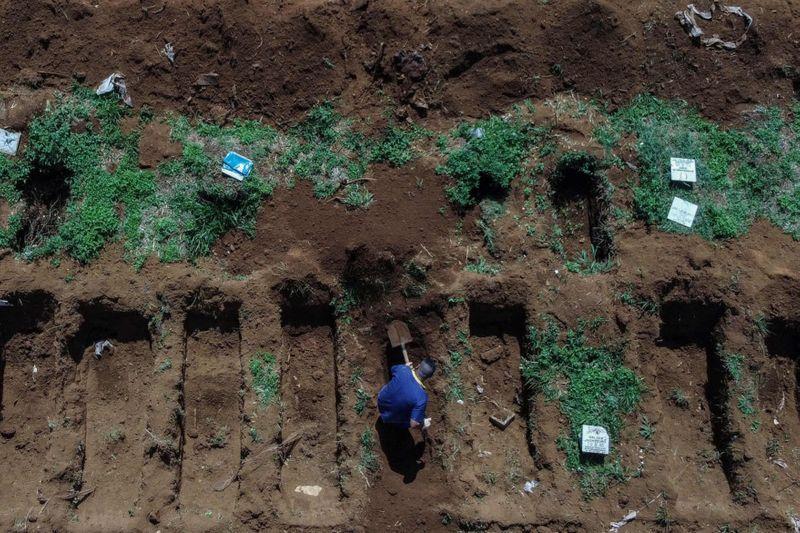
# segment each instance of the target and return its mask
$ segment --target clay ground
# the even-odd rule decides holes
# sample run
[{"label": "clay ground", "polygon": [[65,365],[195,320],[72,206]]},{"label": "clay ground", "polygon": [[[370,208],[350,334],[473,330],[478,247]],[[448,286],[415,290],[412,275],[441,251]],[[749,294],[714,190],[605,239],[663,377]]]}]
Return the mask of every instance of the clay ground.
[{"label": "clay ground", "polygon": [[[483,245],[473,211],[444,210],[446,177],[434,173],[435,163],[423,157],[404,167],[373,169],[375,205],[364,211],[315,200],[307,183],[277,190],[259,212],[254,239],[234,231],[223,237],[211,256],[193,265],[149,262],[140,273],[123,260],[122,244],[111,244],[92,264],[25,262],[8,250],[0,252],[0,296],[15,306],[0,310],[0,529],[23,531],[602,531],[633,509],[640,515],[622,531],[790,531],[789,515],[800,513],[800,245],[762,220],[742,239],[712,243],[695,236],[666,234],[632,221],[615,233],[617,269],[588,277],[570,274],[548,247],[525,243],[512,231],[500,232],[501,275],[489,277],[464,271],[466,259]],[[224,123],[236,117],[256,118],[280,128],[294,123],[313,105],[332,98],[344,117],[379,118],[391,99],[397,118],[438,130],[463,120],[502,112],[526,98],[538,103],[564,94],[620,106],[642,92],[687,100],[708,118],[734,125],[755,105],[788,105],[800,90],[800,6],[790,1],[756,0],[745,6],[757,18],[757,29],[735,53],[695,47],[673,18],[681,2],[605,0],[355,1],[294,0],[281,2],[178,0],[173,2],[60,0],[0,1],[0,81],[20,105],[2,108],[2,127],[22,129],[56,89],[67,90],[74,81],[94,85],[115,69],[124,72],[136,104]],[[624,363],[642,377],[646,388],[639,413],[630,416],[618,447],[621,463],[641,473],[587,502],[556,444],[566,425],[557,405],[527,391],[519,372],[528,329],[544,312],[572,327],[578,317],[607,317],[602,334],[625,342]],[[451,351],[472,347],[459,372],[465,401],[456,402],[442,373],[429,384],[432,442],[404,442],[406,456],[388,456],[376,428],[375,397],[390,373],[385,325],[394,318],[408,321],[415,339],[411,359],[431,355],[443,366]],[[761,408],[758,428],[739,411],[718,346],[745,354]],[[277,356],[280,400],[262,406],[253,387],[250,360],[264,350]],[[331,307],[345,279],[379,279],[382,293],[341,317]],[[390,61],[397,51],[421,50],[431,70],[421,83],[399,75]],[[410,260],[427,265],[427,289],[421,296],[407,295],[405,269]],[[629,286],[659,305],[660,313],[647,314],[618,301]],[[364,432],[374,434],[375,469],[364,467]],[[589,207],[581,199],[573,206],[577,223],[588,228]],[[207,71],[220,74],[217,87],[197,87],[194,80]],[[585,247],[589,234],[579,232],[564,243],[569,252]],[[516,416],[503,432],[488,421],[497,412]],[[175,45],[178,59],[172,67],[159,52],[167,40]],[[652,439],[642,440],[638,429],[644,416],[656,428]],[[579,124],[560,132],[580,144],[587,139]],[[107,338],[114,349],[96,359],[93,343]],[[510,215],[522,212],[523,197],[515,192],[509,199]],[[520,490],[527,479],[540,482],[531,495]],[[319,486],[317,497],[296,491],[300,486]],[[673,390],[685,392],[687,405],[675,405]],[[634,175],[622,171],[611,180],[619,186]],[[357,409],[359,389],[370,399]],[[303,287],[300,301],[287,286]],[[276,446],[299,435],[287,449]],[[666,526],[658,507],[670,512]]]}]

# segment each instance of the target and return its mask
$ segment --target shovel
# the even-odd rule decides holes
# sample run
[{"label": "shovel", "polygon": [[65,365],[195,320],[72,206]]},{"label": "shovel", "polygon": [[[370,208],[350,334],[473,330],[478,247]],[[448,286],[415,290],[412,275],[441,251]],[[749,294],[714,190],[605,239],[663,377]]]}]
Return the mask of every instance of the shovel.
[{"label": "shovel", "polygon": [[406,365],[410,363],[405,346],[405,344],[412,342],[412,338],[407,324],[401,321],[392,321],[387,328],[387,333],[389,338],[390,344],[394,349],[400,345]]}]

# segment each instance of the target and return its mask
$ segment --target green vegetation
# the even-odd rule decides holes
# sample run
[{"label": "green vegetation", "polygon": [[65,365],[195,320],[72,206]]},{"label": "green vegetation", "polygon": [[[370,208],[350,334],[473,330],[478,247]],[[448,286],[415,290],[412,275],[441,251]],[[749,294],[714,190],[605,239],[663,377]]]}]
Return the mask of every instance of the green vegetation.
[{"label": "green vegetation", "polygon": [[649,315],[653,316],[658,314],[660,310],[660,306],[658,302],[649,298],[635,294],[632,287],[628,287],[626,291],[617,293],[616,298],[624,304],[639,310],[640,315]]},{"label": "green vegetation", "polygon": [[453,401],[464,400],[464,396],[463,387],[460,374],[458,370],[463,361],[463,356],[461,352],[453,350],[449,350],[449,356],[444,367],[444,374],[447,378],[448,386],[446,395],[448,400]]},{"label": "green vegetation", "polygon": [[359,469],[363,472],[377,472],[380,467],[379,459],[375,451],[376,444],[374,432],[369,428],[364,430],[360,437],[360,450]]},{"label": "green vegetation", "polygon": [[602,273],[606,273],[612,270],[616,264],[615,260],[609,259],[602,261],[598,261],[595,246],[591,244],[591,251],[590,253],[585,250],[581,250],[577,255],[574,260],[569,260],[565,261],[565,266],[569,272],[576,273],[584,276]]},{"label": "green vegetation", "polygon": [[647,440],[651,440],[655,433],[655,429],[652,424],[648,417],[642,416],[639,432],[640,436]]},{"label": "green vegetation", "polygon": [[670,392],[669,399],[678,407],[682,409],[689,409],[689,402],[687,397],[685,393],[682,389],[676,388]]},{"label": "green vegetation", "polygon": [[407,163],[416,158],[418,154],[413,148],[414,141],[423,138],[432,136],[432,132],[417,126],[413,126],[408,129],[402,129],[395,126],[390,126],[386,131],[383,138],[373,147],[371,156],[374,161],[382,162],[386,162],[393,166],[397,167],[402,166]]},{"label": "green vegetation", "polygon": [[641,379],[632,371],[623,365],[623,346],[590,343],[589,334],[593,336],[604,320],[580,321],[575,329],[567,330],[563,337],[560,328],[552,318],[545,316],[542,328],[531,327],[529,334],[529,350],[521,365],[522,374],[527,383],[542,394],[549,401],[558,401],[560,409],[569,422],[568,432],[557,439],[559,447],[566,455],[566,468],[581,474],[580,484],[583,494],[587,499],[604,494],[611,480],[624,481],[628,476],[618,458],[611,457],[599,464],[584,459],[579,452],[579,436],[583,424],[600,425],[607,429],[613,445],[617,441],[624,426],[624,417],[636,410],[644,389]]},{"label": "green vegetation", "polygon": [[253,381],[253,389],[259,399],[262,406],[266,406],[279,398],[280,377],[279,377],[276,360],[274,355],[268,352],[258,352],[250,361],[250,369]]},{"label": "green vegetation", "polygon": [[486,199],[480,202],[481,216],[477,219],[476,223],[483,235],[486,246],[488,251],[492,256],[496,256],[496,233],[494,227],[494,222],[506,213],[506,209],[504,204],[490,199]]},{"label": "green vegetation", "polygon": [[471,272],[491,276],[495,276],[499,274],[501,270],[499,266],[489,263],[484,257],[480,256],[479,257],[466,265],[465,270]]},{"label": "green vegetation", "polygon": [[[545,139],[549,130],[545,128],[536,127],[518,115],[507,120],[498,116],[470,123],[461,124],[450,136],[454,139],[460,140],[457,146],[445,149],[446,162],[437,168],[437,172],[451,177],[456,182],[446,190],[450,200],[460,208],[465,208],[476,204],[482,195],[490,193],[499,194],[505,193],[510,187],[512,180],[523,170],[523,163],[531,147]],[[476,135],[475,131],[483,131],[482,135]]]},{"label": "green vegetation", "polygon": [[212,448],[223,448],[227,445],[227,441],[230,434],[230,429],[226,426],[222,426],[217,428],[217,430],[213,436],[209,437],[208,441],[208,445]]},{"label": "green vegetation", "polygon": [[[737,237],[747,232],[756,217],[767,218],[795,238],[800,238],[800,171],[800,104],[795,103],[793,122],[778,108],[759,108],[748,125],[740,129],[725,129],[702,117],[685,103],[663,101],[647,94],[636,98],[631,105],[611,115],[609,124],[596,132],[596,137],[610,149],[617,145],[624,134],[636,134],[631,146],[637,153],[640,178],[634,189],[635,214],[649,224],[671,232],[695,232],[709,239],[725,239]],[[669,175],[670,157],[696,158],[698,181],[691,187],[670,184]],[[666,219],[672,199],[675,195],[699,205],[698,215],[692,229],[685,228]]]},{"label": "green vegetation", "polygon": [[356,414],[361,415],[365,410],[367,405],[370,401],[371,397],[363,388],[359,387],[356,391],[356,402],[354,407]]},{"label": "green vegetation", "polygon": [[744,356],[737,353],[725,353],[723,356],[723,363],[726,370],[735,383],[739,383],[742,379],[743,371]]}]

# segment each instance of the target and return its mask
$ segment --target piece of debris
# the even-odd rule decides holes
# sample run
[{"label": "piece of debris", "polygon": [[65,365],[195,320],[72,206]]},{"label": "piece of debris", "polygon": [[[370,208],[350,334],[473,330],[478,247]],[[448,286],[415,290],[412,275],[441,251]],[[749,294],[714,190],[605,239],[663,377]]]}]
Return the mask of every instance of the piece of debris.
[{"label": "piece of debris", "polygon": [[195,80],[194,85],[199,87],[214,86],[219,86],[219,74],[211,72],[202,74]]},{"label": "piece of debris", "polygon": [[12,132],[4,129],[0,129],[0,153],[13,156],[16,155],[21,137],[21,133]]},{"label": "piece of debris", "polygon": [[13,307],[13,304],[12,304],[6,300],[0,300],[0,307]]},{"label": "piece of debris", "polygon": [[456,403],[460,405],[464,405],[464,401],[462,399],[458,399],[457,401],[456,399]]},{"label": "piece of debris", "polygon": [[95,343],[95,358],[100,359],[106,350],[111,350],[115,347],[107,340],[103,340]]},{"label": "piece of debris", "polygon": [[422,54],[417,51],[408,51],[402,50],[393,55],[393,63],[394,67],[402,76],[407,78],[414,82],[421,81],[426,75],[428,71],[428,66]]},{"label": "piece of debris", "polygon": [[696,182],[696,164],[694,159],[674,158],[670,158],[671,172],[671,180],[679,182],[688,182],[692,183]]},{"label": "piece of debris", "polygon": [[309,496],[316,497],[321,493],[322,487],[318,486],[301,485],[296,487],[295,490],[296,493],[301,493]]},{"label": "piece of debris", "polygon": [[510,413],[503,418],[501,418],[495,415],[490,415],[489,419],[492,424],[497,427],[501,430],[505,430],[511,423],[515,417],[515,413]]},{"label": "piece of debris", "polygon": [[113,73],[102,82],[101,82],[96,91],[97,95],[107,94],[112,92],[116,92],[127,106],[133,107],[132,99],[128,94],[124,75],[120,73]]},{"label": "piece of debris", "polygon": [[479,384],[476,384],[476,389],[479,395],[480,394],[484,394],[485,390],[484,387]]},{"label": "piece of debris", "polygon": [[610,453],[610,439],[607,430],[601,426],[583,425],[581,432],[581,453],[607,455]]},{"label": "piece of debris", "polygon": [[523,486],[523,490],[524,492],[529,494],[533,492],[535,488],[541,483],[537,480],[529,480],[531,481],[526,481]]},{"label": "piece of debris", "polygon": [[242,182],[251,173],[254,165],[252,161],[234,152],[228,152],[223,161],[221,171],[225,174]]},{"label": "piece of debris", "polygon": [[480,458],[484,458],[488,457],[492,455],[492,452],[483,450],[482,450],[478,452],[478,457]]},{"label": "piece of debris", "polygon": [[[729,50],[734,50],[740,46],[747,38],[747,34],[754,22],[752,17],[739,6],[728,6],[723,4],[718,0],[714,1],[709,11],[701,11],[693,4],[689,4],[686,9],[675,14],[675,18],[695,42],[702,44],[707,47],[716,47]],[[744,21],[744,30],[741,36],[735,41],[727,41],[720,38],[716,33],[710,37],[703,37],[704,33],[697,21],[696,16],[704,20],[711,20],[716,12],[735,15],[741,17]]]},{"label": "piece of debris", "polygon": [[789,467],[788,466],[787,462],[781,459],[773,459],[772,462],[776,465],[783,469],[787,469]]},{"label": "piece of debris", "polygon": [[173,67],[175,63],[175,51],[173,46],[170,42],[166,42],[164,46],[162,51],[170,63]]},{"label": "piece of debris", "polygon": [[790,522],[793,528],[794,533],[800,533],[800,516],[790,514],[789,517]]},{"label": "piece of debris", "polygon": [[476,139],[481,139],[484,137],[485,133],[485,129],[480,127],[475,127],[477,128],[473,128],[469,129],[467,133],[473,138]]},{"label": "piece of debris", "polygon": [[609,533],[614,533],[618,532],[620,528],[629,523],[633,521],[638,515],[638,511],[631,511],[623,517],[620,521],[615,522],[611,522],[610,526]]},{"label": "piece of debris", "polygon": [[668,214],[667,219],[687,227],[692,227],[698,208],[696,204],[674,197],[670,210]]}]

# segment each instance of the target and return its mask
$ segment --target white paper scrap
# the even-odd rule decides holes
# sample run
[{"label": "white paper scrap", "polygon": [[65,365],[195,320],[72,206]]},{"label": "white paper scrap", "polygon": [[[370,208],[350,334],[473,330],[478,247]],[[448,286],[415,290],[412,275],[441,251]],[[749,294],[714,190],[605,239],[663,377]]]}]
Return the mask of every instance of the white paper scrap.
[{"label": "white paper scrap", "polygon": [[676,197],[673,200],[667,219],[688,227],[692,227],[694,219],[696,215],[698,207],[697,205]]},{"label": "white paper scrap", "polygon": [[0,129],[0,153],[11,155],[16,155],[21,137],[22,134]]},{"label": "white paper scrap", "polygon": [[694,159],[675,158],[671,158],[671,177],[672,181],[685,182],[689,182],[693,183],[697,181],[696,176],[696,164]]},{"label": "white paper scrap", "polygon": [[296,487],[295,490],[296,493],[301,493],[309,496],[316,497],[321,493],[322,487],[320,486],[305,486],[301,485]]}]

